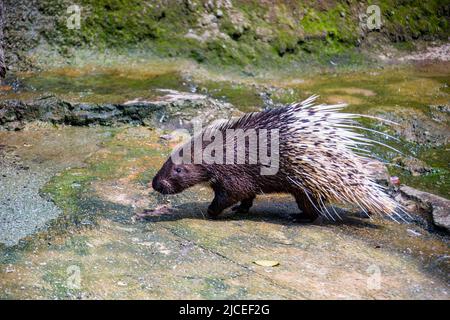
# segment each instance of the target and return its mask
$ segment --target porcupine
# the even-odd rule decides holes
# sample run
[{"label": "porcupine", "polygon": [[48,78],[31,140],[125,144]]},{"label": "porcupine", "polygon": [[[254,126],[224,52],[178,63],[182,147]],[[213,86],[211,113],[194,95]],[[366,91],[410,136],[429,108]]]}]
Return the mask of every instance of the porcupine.
[{"label": "porcupine", "polygon": [[[184,146],[191,145],[187,163],[175,163],[170,156],[151,182],[153,189],[163,194],[174,194],[200,183],[208,183],[216,195],[208,208],[208,215],[213,218],[218,216],[223,210],[240,202],[240,204],[233,207],[233,211],[248,212],[258,194],[277,193],[288,193],[293,195],[300,210],[298,218],[304,220],[314,220],[320,216],[334,220],[341,217],[332,206],[326,207],[330,202],[354,205],[358,206],[364,213],[386,215],[396,220],[394,216],[402,218],[398,211],[403,211],[400,205],[387,194],[384,187],[376,183],[368,164],[373,160],[366,154],[360,154],[361,146],[374,142],[353,129],[359,128],[354,120],[362,115],[340,112],[346,104],[332,105],[314,104],[317,96],[313,96],[301,102],[259,112],[249,113],[240,118],[227,121],[203,129],[202,133],[190,139]],[[245,143],[245,164],[230,163],[194,163],[194,141],[201,141],[201,151],[205,151],[215,134],[221,134],[226,137],[230,129],[255,130],[260,133],[262,129],[275,130],[279,133],[279,169],[275,174],[262,175],[260,170],[263,165],[259,160],[256,164],[248,160],[256,153],[249,148],[249,143]],[[226,155],[227,146],[236,149],[236,143],[228,145],[223,142],[223,155]],[[176,150],[180,156],[186,157],[181,148]],[[205,135],[211,138],[204,139]]]}]

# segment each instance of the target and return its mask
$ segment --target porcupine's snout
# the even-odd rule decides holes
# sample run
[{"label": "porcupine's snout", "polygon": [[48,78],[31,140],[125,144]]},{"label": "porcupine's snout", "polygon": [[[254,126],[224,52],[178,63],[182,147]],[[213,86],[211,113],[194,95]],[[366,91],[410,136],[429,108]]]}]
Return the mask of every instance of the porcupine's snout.
[{"label": "porcupine's snout", "polygon": [[171,188],[170,183],[166,180],[159,178],[161,177],[155,176],[153,180],[152,181],[152,188],[162,194],[170,194],[171,192]]}]

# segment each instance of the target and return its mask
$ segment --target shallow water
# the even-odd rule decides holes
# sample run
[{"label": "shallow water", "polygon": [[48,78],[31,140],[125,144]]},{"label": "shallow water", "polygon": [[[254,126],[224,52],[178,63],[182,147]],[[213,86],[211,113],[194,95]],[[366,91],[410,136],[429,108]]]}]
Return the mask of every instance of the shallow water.
[{"label": "shallow water", "polygon": [[119,103],[134,99],[138,97],[145,99],[154,99],[163,94],[157,89],[165,89],[167,88],[184,91],[189,90],[189,85],[184,81],[178,73],[173,72],[149,75],[148,77],[133,78],[132,76],[107,70],[95,71],[88,74],[70,74],[70,72],[46,72],[38,74],[29,74],[20,76],[15,90],[3,93],[3,97],[9,99],[40,96],[44,95],[53,94],[63,99],[75,102],[106,103]]}]

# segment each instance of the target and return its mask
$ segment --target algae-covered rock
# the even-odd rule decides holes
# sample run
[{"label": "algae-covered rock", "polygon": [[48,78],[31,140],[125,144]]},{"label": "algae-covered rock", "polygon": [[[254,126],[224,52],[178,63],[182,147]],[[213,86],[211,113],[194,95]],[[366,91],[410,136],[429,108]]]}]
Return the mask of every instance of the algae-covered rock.
[{"label": "algae-covered rock", "polygon": [[200,119],[207,123],[218,117],[228,117],[237,112],[231,104],[222,102],[204,95],[187,93],[171,90],[166,90],[167,94],[154,101],[148,101],[137,99],[120,103],[107,103],[103,104],[87,103],[74,103],[62,100],[54,96],[44,97],[29,101],[7,100],[0,102],[0,128],[7,129],[20,129],[26,122],[37,120],[59,124],[82,125],[112,125],[122,123],[141,125],[152,125],[176,127],[189,126],[189,121],[195,118]]},{"label": "algae-covered rock", "polygon": [[[446,122],[430,121],[430,119],[426,113],[422,111],[410,108],[408,109],[397,109],[384,113],[384,117],[399,124],[392,128],[397,134],[405,139],[405,140],[421,144],[431,144],[437,146],[447,145],[450,142],[449,127]],[[443,117],[442,112],[439,112],[440,116]],[[445,116],[448,121],[448,114]]]},{"label": "algae-covered rock", "polygon": [[[155,0],[150,2],[142,1],[107,1],[85,0],[75,3],[69,0],[5,0],[6,25],[5,30],[5,50],[7,67],[13,70],[30,69],[40,64],[37,60],[44,60],[52,65],[56,58],[69,58],[82,47],[101,52],[105,49],[116,49],[120,50],[138,47],[159,56],[168,57],[184,57],[215,64],[244,65],[248,63],[258,63],[262,66],[273,65],[285,65],[290,59],[302,61],[333,55],[345,55],[357,47],[410,41],[414,39],[435,40],[448,38],[448,8],[442,0],[422,1],[377,1],[382,15],[382,25],[376,29],[368,28],[369,15],[366,11],[371,3],[346,1],[206,1]],[[72,16],[77,13],[73,6],[77,6],[80,13],[80,27],[69,27]]]},{"label": "algae-covered rock", "polygon": [[424,162],[416,158],[412,157],[404,157],[400,156],[393,159],[394,163],[395,163],[403,168],[409,172],[414,176],[418,176],[423,175],[429,173],[433,171],[433,169]]},{"label": "algae-covered rock", "polygon": [[400,189],[401,194],[407,198],[407,199],[411,199],[419,204],[421,207],[429,212],[432,218],[433,223],[438,227],[443,229],[448,232],[450,232],[450,200],[406,186],[402,186]]}]

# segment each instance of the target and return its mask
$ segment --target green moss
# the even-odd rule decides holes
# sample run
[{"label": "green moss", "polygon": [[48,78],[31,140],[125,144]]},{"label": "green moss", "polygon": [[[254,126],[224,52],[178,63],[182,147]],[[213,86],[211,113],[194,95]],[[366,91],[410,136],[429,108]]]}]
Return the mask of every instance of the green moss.
[{"label": "green moss", "polygon": [[394,43],[394,47],[398,49],[399,50],[407,51],[411,51],[415,49],[416,48],[413,41],[405,41],[403,42],[398,42]]},{"label": "green moss", "polygon": [[306,13],[300,23],[302,26],[305,33],[305,38],[318,38],[323,39],[329,43],[333,43],[338,42],[343,43],[354,44],[357,38],[357,23],[350,13],[349,7],[342,4],[338,4],[332,8],[325,11],[319,11],[312,9],[305,9]]},{"label": "green moss", "polygon": [[382,14],[383,32],[387,33],[392,41],[406,41],[422,37],[429,38],[436,36],[442,39],[446,39],[450,33],[448,27],[448,17],[445,16],[445,4],[441,1],[420,1],[420,0],[406,1],[396,0],[398,1],[370,1],[367,3],[379,5]]},{"label": "green moss", "polygon": [[[75,170],[66,171],[59,175],[54,177],[43,187],[42,192],[49,195],[56,204],[64,211],[65,215],[65,223],[72,222],[79,224],[83,215],[71,214],[80,211],[78,205],[78,200],[89,182],[90,182],[95,178],[85,169],[73,169]],[[59,221],[60,224],[62,221]]]},{"label": "green moss", "polygon": [[299,40],[298,38],[295,34],[288,32],[280,32],[276,38],[272,43],[272,45],[274,49],[277,53],[281,57],[287,53],[293,54],[296,53],[299,47],[298,44]]},{"label": "green moss", "polygon": [[[5,269],[6,265],[15,263],[22,257],[23,253],[18,250],[15,249],[17,248],[8,247],[4,244],[0,244],[0,267]],[[24,252],[26,248],[22,248],[25,249]]]},{"label": "green moss", "polygon": [[[70,261],[68,261],[62,264],[51,264],[47,267],[45,272],[42,278],[47,285],[44,289],[47,293],[47,296],[51,297],[54,299],[73,299],[79,297],[81,293],[81,289],[77,288],[78,283],[76,282],[74,277],[82,276],[82,269],[76,265],[72,265]],[[76,274],[79,269],[80,275]],[[82,277],[79,285],[81,286]]]},{"label": "green moss", "polygon": [[84,236],[73,236],[69,238],[65,241],[65,242],[61,249],[66,250],[70,250],[80,256],[85,256],[89,254],[89,248],[87,244],[88,237]]},{"label": "green moss", "polygon": [[135,181],[143,186],[148,186],[148,185],[156,174],[157,173],[157,169],[155,168],[151,168],[143,172],[138,175]]},{"label": "green moss", "polygon": [[[315,60],[317,56],[328,56],[348,54],[355,48],[359,37],[359,15],[365,13],[363,9],[372,3],[380,6],[382,17],[382,28],[378,32],[397,42],[401,42],[419,38],[429,39],[436,38],[446,39],[449,34],[448,18],[445,14],[444,4],[438,0],[428,1],[367,1],[366,5],[345,1],[321,4],[314,1],[304,3],[290,2],[275,2],[271,8],[258,1],[240,1],[233,3],[233,9],[221,8],[224,14],[215,21],[225,37],[213,36],[202,41],[184,37],[190,29],[200,35],[207,31],[211,31],[211,26],[199,27],[199,21],[202,16],[214,14],[215,10],[210,10],[200,1],[186,1],[181,3],[175,0],[144,2],[136,0],[82,0],[81,29],[70,30],[66,26],[68,14],[62,14],[71,3],[67,0],[44,0],[38,5],[41,11],[55,20],[55,28],[47,28],[43,32],[48,42],[55,44],[62,55],[71,54],[68,48],[88,46],[101,50],[112,48],[141,48],[161,57],[188,57],[202,63],[243,66],[250,64],[261,66],[279,66],[306,60]],[[269,40],[262,40],[257,34],[258,28],[270,29],[273,33]],[[245,20],[244,25],[234,23],[233,14]]]},{"label": "green moss", "polygon": [[449,182],[450,173],[448,170],[440,169],[435,169],[433,173],[425,174],[427,175],[415,176],[411,175],[410,173],[404,170],[397,168],[390,168],[389,171],[392,176],[398,176],[401,182],[413,187],[423,190],[433,190],[434,193],[443,196],[441,197],[449,198],[450,183]]}]

